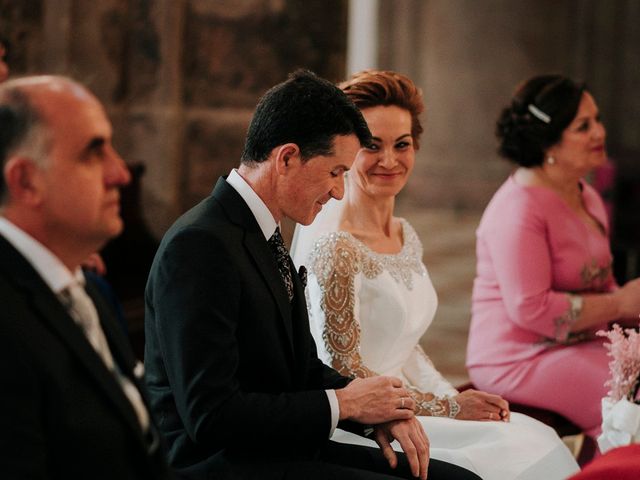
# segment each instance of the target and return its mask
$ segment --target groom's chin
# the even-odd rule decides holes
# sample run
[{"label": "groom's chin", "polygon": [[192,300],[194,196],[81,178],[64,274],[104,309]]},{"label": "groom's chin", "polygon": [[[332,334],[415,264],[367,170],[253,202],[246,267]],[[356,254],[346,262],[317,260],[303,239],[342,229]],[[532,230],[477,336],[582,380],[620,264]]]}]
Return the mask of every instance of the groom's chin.
[{"label": "groom's chin", "polygon": [[313,211],[308,212],[308,214],[301,218],[293,219],[295,222],[301,225],[306,226],[310,225],[315,219],[320,211],[322,207],[320,204],[317,204],[318,208],[314,208]]}]

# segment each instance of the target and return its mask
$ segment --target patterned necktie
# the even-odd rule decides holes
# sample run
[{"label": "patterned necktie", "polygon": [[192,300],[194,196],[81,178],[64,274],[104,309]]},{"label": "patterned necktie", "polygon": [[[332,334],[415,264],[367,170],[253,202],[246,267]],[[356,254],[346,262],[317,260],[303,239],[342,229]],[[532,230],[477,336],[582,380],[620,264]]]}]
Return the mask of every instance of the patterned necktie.
[{"label": "patterned necktie", "polygon": [[268,243],[277,261],[279,271],[286,289],[290,303],[293,299],[294,293],[292,276],[290,264],[289,254],[282,237],[280,233],[279,227],[277,227],[274,233],[268,241]]},{"label": "patterned necktie", "polygon": [[70,302],[69,306],[70,312],[75,321],[80,325],[92,346],[102,359],[109,370],[114,371],[114,361],[105,336],[99,322],[99,318],[95,306],[82,285],[78,283],[73,283],[67,290]]}]

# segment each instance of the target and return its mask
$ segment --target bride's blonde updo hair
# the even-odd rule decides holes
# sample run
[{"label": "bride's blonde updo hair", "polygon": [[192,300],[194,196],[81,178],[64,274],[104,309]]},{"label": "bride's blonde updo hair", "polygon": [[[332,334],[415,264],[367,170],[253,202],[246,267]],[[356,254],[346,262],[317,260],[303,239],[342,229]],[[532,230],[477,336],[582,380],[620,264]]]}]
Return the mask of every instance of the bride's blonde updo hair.
[{"label": "bride's blonde updo hair", "polygon": [[415,149],[419,149],[419,138],[423,131],[419,116],[424,110],[422,91],[406,76],[393,71],[365,70],[354,74],[350,79],[338,85],[360,110],[378,106],[388,106],[393,105],[406,110],[410,113],[412,124],[411,133]]}]

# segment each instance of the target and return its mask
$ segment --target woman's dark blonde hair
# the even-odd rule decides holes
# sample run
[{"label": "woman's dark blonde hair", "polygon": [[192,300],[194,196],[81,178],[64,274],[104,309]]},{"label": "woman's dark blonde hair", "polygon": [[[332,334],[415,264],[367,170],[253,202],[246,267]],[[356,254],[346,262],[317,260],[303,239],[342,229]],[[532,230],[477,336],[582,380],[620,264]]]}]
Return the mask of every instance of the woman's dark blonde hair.
[{"label": "woman's dark blonde hair", "polygon": [[423,131],[419,117],[424,109],[422,91],[406,76],[393,71],[365,70],[354,74],[349,80],[342,82],[339,86],[345,93],[361,110],[372,107],[393,105],[406,110],[410,113],[412,126],[411,131],[415,149],[419,149],[419,139]]}]

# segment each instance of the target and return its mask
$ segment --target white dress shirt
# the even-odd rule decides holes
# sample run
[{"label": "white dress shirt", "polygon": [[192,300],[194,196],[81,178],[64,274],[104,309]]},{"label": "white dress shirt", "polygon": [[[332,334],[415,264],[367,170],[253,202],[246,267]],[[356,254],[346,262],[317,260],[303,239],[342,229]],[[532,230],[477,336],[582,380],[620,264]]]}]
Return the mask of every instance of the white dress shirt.
[{"label": "white dress shirt", "polygon": [[[227,177],[227,183],[233,187],[243,199],[253,214],[267,242],[275,231],[278,225],[270,211],[263,201],[251,187],[234,168]],[[333,435],[339,419],[339,404],[334,389],[325,390],[330,405],[331,413],[331,426],[329,438]]]}]

